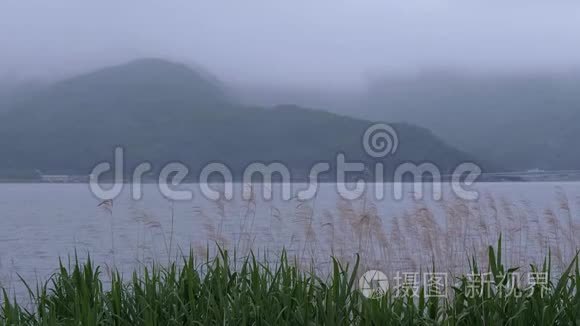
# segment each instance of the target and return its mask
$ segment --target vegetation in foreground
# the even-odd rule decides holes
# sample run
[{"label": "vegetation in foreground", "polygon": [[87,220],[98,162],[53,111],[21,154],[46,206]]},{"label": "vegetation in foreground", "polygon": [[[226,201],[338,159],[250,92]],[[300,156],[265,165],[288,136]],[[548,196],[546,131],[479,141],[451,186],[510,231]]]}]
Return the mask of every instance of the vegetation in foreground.
[{"label": "vegetation in foreground", "polygon": [[[421,286],[416,293],[391,289],[375,298],[366,298],[358,288],[360,272],[358,264],[343,266],[334,259],[329,277],[320,278],[312,273],[298,270],[284,252],[276,264],[261,263],[254,255],[240,261],[223,250],[213,260],[197,265],[192,254],[180,264],[172,264],[168,267],[155,266],[150,269],[145,267],[125,282],[118,273],[111,274],[111,282],[103,284],[103,272],[89,260],[85,264],[76,261],[67,268],[61,262],[59,271],[45,284],[34,289],[27,287],[33,300],[32,305],[21,305],[4,291],[0,317],[1,325],[234,325],[351,325],[571,325],[580,324],[580,293],[577,288],[580,281],[580,272],[577,256],[556,280],[552,280],[550,256],[538,267],[531,265],[531,271],[547,275],[547,284],[537,283],[526,289],[516,286],[507,291],[509,280],[518,273],[518,268],[507,269],[501,264],[501,239],[497,249],[489,248],[489,267],[482,274],[473,258],[469,275],[454,278],[447,297],[429,296],[430,288]],[[473,288],[473,275],[481,275],[494,286]]]}]

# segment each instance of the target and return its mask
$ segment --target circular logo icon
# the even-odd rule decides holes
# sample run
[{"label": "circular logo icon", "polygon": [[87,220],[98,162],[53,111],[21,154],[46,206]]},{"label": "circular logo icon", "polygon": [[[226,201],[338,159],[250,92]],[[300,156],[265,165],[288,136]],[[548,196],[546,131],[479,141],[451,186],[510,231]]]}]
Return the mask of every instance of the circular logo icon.
[{"label": "circular logo icon", "polygon": [[367,298],[372,299],[376,299],[380,298],[386,294],[389,286],[388,278],[383,272],[376,270],[369,270],[360,277],[359,282],[359,289],[363,295]]},{"label": "circular logo icon", "polygon": [[367,128],[363,136],[362,144],[366,153],[373,158],[380,158],[396,152],[399,142],[397,133],[393,127],[383,123],[378,123]]}]

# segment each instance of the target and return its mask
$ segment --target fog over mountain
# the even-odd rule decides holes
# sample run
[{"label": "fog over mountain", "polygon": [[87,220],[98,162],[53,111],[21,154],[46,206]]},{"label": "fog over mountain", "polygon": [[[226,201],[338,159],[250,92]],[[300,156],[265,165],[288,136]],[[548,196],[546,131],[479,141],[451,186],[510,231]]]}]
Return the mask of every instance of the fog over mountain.
[{"label": "fog over mountain", "polygon": [[[364,121],[401,122],[429,130],[437,141],[505,169],[574,169],[580,166],[580,155],[575,145],[580,119],[580,99],[577,91],[580,81],[580,43],[576,34],[580,27],[580,3],[576,1],[493,1],[423,0],[395,1],[366,0],[343,2],[333,0],[276,2],[251,0],[241,2],[221,1],[198,1],[146,2],[134,0],[119,2],[108,0],[86,3],[69,0],[39,1],[6,1],[0,2],[0,36],[2,51],[0,59],[0,112],[18,108],[50,106],[36,101],[40,98],[62,105],[62,92],[82,92],[96,102],[132,88],[115,88],[116,78],[96,78],[110,83],[104,93],[87,82],[95,71],[104,74],[101,68],[152,56],[179,63],[195,72],[203,82],[197,86],[213,84],[220,96],[201,98],[228,102],[235,106],[272,108],[282,104],[324,110]],[[153,117],[179,98],[190,104],[200,100],[187,94],[191,80],[183,84],[181,69],[161,84],[169,87],[159,91],[164,107],[147,104]],[[79,106],[77,114],[85,120],[92,114],[82,111],[83,100],[75,98]],[[127,120],[139,119],[138,114],[123,107]],[[132,103],[137,100],[135,94],[121,94]],[[120,74],[141,80],[140,73]]]},{"label": "fog over mountain", "polygon": [[580,27],[580,2],[568,0],[553,2],[531,0],[501,1],[419,0],[397,1],[371,0],[349,1],[322,0],[272,1],[252,0],[236,2],[221,0],[156,2],[103,0],[86,3],[71,0],[33,1],[6,0],[0,3],[0,38],[2,42],[2,56],[0,60],[0,80],[56,79],[143,57],[162,57],[185,63],[198,63],[225,80],[244,83],[324,87],[328,88],[364,86],[365,79],[377,73],[410,74],[431,67],[442,67],[482,73],[514,71],[565,70],[580,63],[580,44],[576,35]]},{"label": "fog over mountain", "polygon": [[415,76],[398,77],[384,76],[370,80],[366,89],[356,92],[335,91],[297,88],[237,88],[244,102],[268,105],[274,103],[293,103],[324,109],[329,111],[375,121],[395,121],[411,123],[427,128],[449,144],[481,158],[485,158],[509,170],[576,170],[580,164],[580,152],[576,144],[580,136],[580,91],[580,71],[574,69],[564,73],[520,73],[484,75],[439,70],[426,72]]},{"label": "fog over mountain", "polygon": [[[34,177],[37,170],[50,172],[87,175],[97,163],[111,159],[116,146],[122,146],[126,151],[126,168],[131,169],[145,161],[151,162],[157,171],[168,162],[184,162],[192,171],[192,177],[197,177],[205,164],[212,162],[226,163],[233,171],[241,171],[249,164],[255,162],[282,162],[293,171],[293,178],[302,179],[308,177],[308,170],[317,162],[328,161],[334,171],[337,153],[344,153],[348,161],[371,162],[375,161],[364,152],[361,138],[372,122],[290,105],[267,108],[241,105],[220,83],[209,77],[207,72],[198,72],[184,65],[159,59],[143,59],[102,69],[55,83],[43,88],[22,93],[12,99],[6,112],[0,114],[0,150],[4,158],[0,163],[0,176],[27,178]],[[461,163],[467,161],[476,161],[474,157],[453,148],[440,140],[428,130],[407,124],[393,124],[400,140],[399,150],[385,163],[390,179],[396,164],[409,161],[419,163],[427,161],[436,163],[443,173],[448,173]],[[236,173],[235,178],[241,178],[241,173]]]}]

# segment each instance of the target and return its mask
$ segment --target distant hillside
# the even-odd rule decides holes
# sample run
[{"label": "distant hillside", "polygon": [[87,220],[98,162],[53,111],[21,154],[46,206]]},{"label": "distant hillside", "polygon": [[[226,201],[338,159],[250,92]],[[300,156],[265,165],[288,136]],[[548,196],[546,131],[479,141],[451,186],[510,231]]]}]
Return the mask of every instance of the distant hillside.
[{"label": "distant hillside", "polygon": [[504,167],[523,170],[537,168],[549,170],[580,168],[580,149],[577,144],[580,137],[580,72],[565,74],[543,74],[523,76],[504,76],[472,77],[450,74],[427,74],[411,79],[386,79],[374,82],[360,116],[372,119],[389,119],[417,124],[429,128],[449,143],[480,157],[488,159]]},{"label": "distant hillside", "polygon": [[[114,147],[120,144],[126,148],[126,165],[128,169],[145,160],[152,162],[156,170],[168,161],[182,161],[193,169],[192,174],[197,175],[202,166],[211,161],[220,161],[228,164],[234,170],[240,170],[253,161],[281,161],[303,174],[313,164],[322,160],[334,160],[337,152],[344,152],[349,160],[371,161],[361,146],[362,135],[371,122],[293,106],[282,106],[269,109],[241,106],[231,99],[219,82],[185,66],[156,59],[145,59],[114,67],[107,68],[60,82],[21,97],[11,105],[10,110],[0,115],[0,148],[3,158],[0,162],[0,171],[30,171],[37,169],[50,173],[72,173],[87,174],[95,164],[104,160],[111,160]],[[407,124],[394,124],[400,139],[399,151],[386,165],[407,161],[419,162],[430,161],[439,164],[443,171],[450,171],[459,163],[473,158],[448,146],[427,130]]]},{"label": "distant hillside", "polygon": [[450,145],[508,170],[525,170],[538,168],[548,170],[561,170],[576,169],[580,168],[580,152],[576,145],[580,130],[580,70],[567,73],[551,73],[500,75],[464,75],[440,71],[426,73],[411,77],[379,78],[369,82],[368,91],[349,92],[333,89],[303,89],[288,87],[239,87],[238,91],[247,103],[261,103],[266,105],[281,102],[312,106],[332,112],[370,120],[400,121],[427,128]]}]

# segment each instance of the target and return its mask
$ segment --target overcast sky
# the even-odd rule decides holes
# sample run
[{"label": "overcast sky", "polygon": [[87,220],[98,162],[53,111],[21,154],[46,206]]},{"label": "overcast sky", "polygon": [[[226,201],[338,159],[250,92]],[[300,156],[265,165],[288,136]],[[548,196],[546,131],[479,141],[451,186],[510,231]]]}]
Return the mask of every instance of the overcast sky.
[{"label": "overcast sky", "polygon": [[433,67],[448,67],[473,71],[524,71],[557,69],[561,70],[580,65],[580,1],[490,0],[423,1],[419,0],[328,0],[262,0],[153,1],[143,0],[128,1],[110,0],[81,1],[75,0],[0,0],[0,79],[19,80],[34,78],[55,78],[141,57],[162,57],[202,65],[224,80],[237,82],[347,85],[359,82],[374,71],[405,73]]}]

